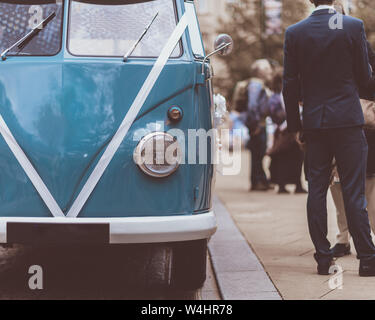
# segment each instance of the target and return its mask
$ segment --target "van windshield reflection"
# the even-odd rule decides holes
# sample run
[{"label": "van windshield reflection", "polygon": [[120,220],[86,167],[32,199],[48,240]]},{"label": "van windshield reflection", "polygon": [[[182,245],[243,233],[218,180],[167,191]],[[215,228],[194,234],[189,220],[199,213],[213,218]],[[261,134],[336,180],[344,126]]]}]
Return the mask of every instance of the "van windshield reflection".
[{"label": "van windshield reflection", "polygon": [[[121,1],[101,1],[71,0],[70,7],[69,40],[69,50],[73,55],[86,56],[107,56],[124,57],[124,54],[130,51],[140,36],[157,12],[159,12],[159,14],[144,37],[137,45],[131,56],[136,57],[158,57],[164,45],[175,28],[177,24],[177,17],[176,13],[175,0],[133,1],[135,0]],[[181,46],[177,46],[171,57],[179,57],[181,54]]]},{"label": "van windshield reflection", "polygon": [[11,50],[7,55],[55,55],[60,51],[62,38],[62,25],[63,1],[32,1],[28,0],[23,2],[19,1],[0,1],[0,52],[3,52],[28,34],[37,27],[53,13],[55,13],[54,18],[45,25],[42,32],[35,32],[31,38]]}]

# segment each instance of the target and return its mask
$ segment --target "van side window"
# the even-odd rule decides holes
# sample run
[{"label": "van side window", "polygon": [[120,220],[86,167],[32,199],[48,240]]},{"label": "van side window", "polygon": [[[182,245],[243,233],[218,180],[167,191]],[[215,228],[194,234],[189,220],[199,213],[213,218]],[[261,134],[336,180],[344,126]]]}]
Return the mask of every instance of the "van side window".
[{"label": "van side window", "polygon": [[189,25],[189,32],[192,46],[193,54],[197,57],[204,57],[205,53],[203,45],[197,17],[194,5],[193,3],[185,3],[185,7],[186,11],[189,15],[189,17],[191,17]]},{"label": "van side window", "polygon": [[[116,2],[112,1],[94,0],[90,1],[84,0],[70,0],[69,46],[69,50],[73,55],[86,56],[109,56],[122,57],[129,50],[150,22],[157,12],[160,12],[147,34],[139,44],[131,56],[136,57],[158,57],[161,51],[177,24],[177,17],[175,0],[131,1],[120,0]],[[180,44],[173,52],[172,57],[179,57],[182,53],[182,48]]]}]

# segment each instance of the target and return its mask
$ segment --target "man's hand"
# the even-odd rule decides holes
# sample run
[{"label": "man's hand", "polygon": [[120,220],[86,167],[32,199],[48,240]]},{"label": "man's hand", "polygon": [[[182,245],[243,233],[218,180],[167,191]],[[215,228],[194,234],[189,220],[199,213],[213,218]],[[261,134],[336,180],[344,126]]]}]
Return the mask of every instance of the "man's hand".
[{"label": "man's hand", "polygon": [[300,144],[304,143],[303,138],[303,133],[300,131],[299,131],[295,133],[295,137],[296,141]]},{"label": "man's hand", "polygon": [[300,132],[295,133],[295,137],[296,141],[302,150],[305,151],[306,147],[306,142],[304,138],[303,132],[302,131],[298,131]]},{"label": "man's hand", "polygon": [[259,135],[261,131],[261,129],[262,128],[258,127],[249,135],[255,136]]}]

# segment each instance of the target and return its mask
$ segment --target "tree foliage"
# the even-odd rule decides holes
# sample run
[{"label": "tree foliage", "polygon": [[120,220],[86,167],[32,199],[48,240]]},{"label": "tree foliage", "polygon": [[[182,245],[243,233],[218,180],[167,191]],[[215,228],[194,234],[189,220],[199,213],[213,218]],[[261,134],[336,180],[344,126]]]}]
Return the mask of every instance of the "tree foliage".
[{"label": "tree foliage", "polygon": [[353,16],[357,17],[363,20],[365,24],[365,26],[367,37],[369,41],[373,48],[375,48],[375,18],[374,14],[375,10],[375,1],[373,0],[357,0],[355,3],[355,8],[353,12]]},{"label": "tree foliage", "polygon": [[282,34],[276,34],[268,37],[264,36],[264,10],[262,10],[262,0],[242,0],[228,5],[228,9],[230,13],[230,18],[220,23],[219,33],[228,33],[233,37],[235,48],[233,52],[229,57],[220,57],[226,65],[228,72],[223,79],[215,82],[216,87],[230,99],[234,87],[237,82],[246,79],[250,77],[250,66],[256,59],[265,58],[270,59],[276,63],[282,64],[284,32],[286,28],[307,16],[307,6],[308,0],[283,0],[282,23]]}]

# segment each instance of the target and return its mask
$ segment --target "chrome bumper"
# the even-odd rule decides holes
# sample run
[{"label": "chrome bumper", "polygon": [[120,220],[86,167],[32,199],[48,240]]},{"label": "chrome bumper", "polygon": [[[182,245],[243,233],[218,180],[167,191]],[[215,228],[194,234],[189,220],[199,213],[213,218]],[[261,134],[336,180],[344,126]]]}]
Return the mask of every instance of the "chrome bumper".
[{"label": "chrome bumper", "polygon": [[[100,224],[109,225],[109,243],[116,244],[175,242],[197,240],[210,238],[216,232],[216,219],[213,211],[207,213],[185,216],[140,217],[118,218],[47,218],[3,217],[0,218],[0,243],[8,243],[7,228],[8,223],[13,224],[49,224],[74,225],[83,224],[81,225]],[[64,243],[64,239],[62,239],[58,242]]]}]

